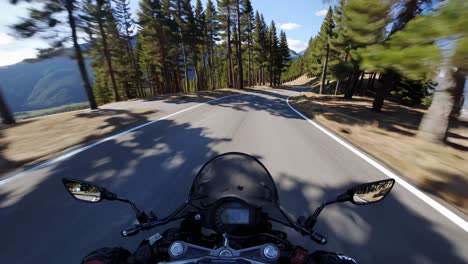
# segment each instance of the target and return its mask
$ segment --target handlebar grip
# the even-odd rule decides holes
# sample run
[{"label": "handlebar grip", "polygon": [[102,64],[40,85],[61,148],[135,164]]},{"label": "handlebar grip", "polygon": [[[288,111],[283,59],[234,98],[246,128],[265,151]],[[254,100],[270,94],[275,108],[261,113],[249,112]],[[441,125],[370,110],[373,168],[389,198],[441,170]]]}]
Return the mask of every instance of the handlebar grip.
[{"label": "handlebar grip", "polygon": [[129,228],[125,230],[121,231],[121,234],[123,237],[127,237],[132,236],[138,233],[139,233],[140,229],[141,228],[135,227],[131,227],[133,228]]},{"label": "handlebar grip", "polygon": [[313,241],[322,245],[325,245],[327,242],[327,238],[324,236],[316,232],[312,232],[311,231],[310,236]]}]

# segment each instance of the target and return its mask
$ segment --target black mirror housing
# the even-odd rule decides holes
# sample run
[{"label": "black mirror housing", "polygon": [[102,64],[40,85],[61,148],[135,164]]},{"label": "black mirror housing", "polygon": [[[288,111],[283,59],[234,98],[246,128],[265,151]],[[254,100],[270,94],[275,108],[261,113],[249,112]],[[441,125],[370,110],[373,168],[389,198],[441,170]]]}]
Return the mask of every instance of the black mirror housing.
[{"label": "black mirror housing", "polygon": [[385,198],[394,186],[395,180],[393,179],[388,179],[362,184],[354,187],[350,189],[344,194],[338,196],[337,201],[349,201],[356,205],[362,205],[369,204],[381,201]]},{"label": "black mirror housing", "polygon": [[66,190],[69,192],[72,197],[80,201],[92,203],[96,203],[101,201],[106,198],[106,192],[104,188],[100,187],[89,182],[79,180],[63,178],[62,181],[64,185]]}]

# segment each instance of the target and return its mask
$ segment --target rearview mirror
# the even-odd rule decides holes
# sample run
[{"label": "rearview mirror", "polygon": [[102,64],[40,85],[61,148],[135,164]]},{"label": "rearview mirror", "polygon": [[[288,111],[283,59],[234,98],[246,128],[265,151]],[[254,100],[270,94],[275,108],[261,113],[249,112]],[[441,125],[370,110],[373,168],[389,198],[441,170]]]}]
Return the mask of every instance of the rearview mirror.
[{"label": "rearview mirror", "polygon": [[105,194],[105,189],[95,185],[89,182],[76,180],[72,179],[66,179],[62,179],[62,180],[65,187],[70,194],[76,199],[82,201],[94,203],[99,202],[104,198]]},{"label": "rearview mirror", "polygon": [[395,182],[395,179],[387,179],[389,180],[384,180],[363,184],[355,187],[347,191],[347,194],[353,204],[360,205],[368,204],[378,202],[384,199],[386,195],[390,192]]}]

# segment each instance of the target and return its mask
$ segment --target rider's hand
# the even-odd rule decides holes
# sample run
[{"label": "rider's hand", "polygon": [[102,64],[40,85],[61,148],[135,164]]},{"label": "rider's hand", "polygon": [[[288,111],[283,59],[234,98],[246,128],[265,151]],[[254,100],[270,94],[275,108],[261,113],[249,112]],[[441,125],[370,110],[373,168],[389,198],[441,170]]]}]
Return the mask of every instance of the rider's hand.
[{"label": "rider's hand", "polygon": [[353,259],[352,258],[345,255],[339,254],[333,252],[321,251],[317,251],[310,255],[311,260],[312,259],[313,263],[320,264],[356,264],[357,262]]},{"label": "rider's hand", "polygon": [[152,247],[147,243],[142,243],[134,253],[128,259],[128,263],[131,264],[145,264],[154,263],[154,253]]},{"label": "rider's hand", "polygon": [[131,254],[128,250],[118,247],[112,248],[102,248],[97,250],[90,253],[82,260],[81,264],[125,264],[127,259]]}]

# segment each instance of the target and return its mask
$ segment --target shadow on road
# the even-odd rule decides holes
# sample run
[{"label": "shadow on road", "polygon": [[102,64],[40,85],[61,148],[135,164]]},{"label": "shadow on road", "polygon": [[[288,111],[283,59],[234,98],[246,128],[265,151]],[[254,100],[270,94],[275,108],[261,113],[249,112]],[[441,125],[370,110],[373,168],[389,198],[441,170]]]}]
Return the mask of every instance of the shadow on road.
[{"label": "shadow on road", "polygon": [[[271,115],[291,119],[303,119],[287,105],[286,100],[292,93],[278,89],[268,89],[270,90],[244,88],[244,90],[250,93],[245,95],[231,98],[227,100],[223,100],[210,103],[210,104],[235,110],[244,112],[253,111],[260,111],[265,112]],[[296,89],[300,91],[300,88]]]},{"label": "shadow on road", "polygon": [[[61,182],[61,177],[67,177],[91,181],[117,193],[122,196],[130,198],[147,211],[152,210],[159,216],[163,217],[171,212],[188,197],[189,188],[197,170],[205,162],[219,153],[211,149],[212,145],[231,140],[226,138],[211,138],[206,135],[206,129],[170,120],[162,120],[148,128],[105,143],[98,148],[92,148],[63,162],[2,186],[0,190],[0,229],[2,240],[9,242],[0,248],[0,254],[5,262],[18,263],[36,263],[37,259],[47,259],[47,263],[62,263],[77,262],[87,253],[99,247],[122,245],[133,250],[148,233],[124,240],[120,235],[121,230],[131,226],[134,221],[134,215],[127,205],[107,201],[97,204],[80,203],[70,198]],[[39,243],[32,247],[25,247],[32,238],[45,239],[46,243]],[[23,185],[25,178],[29,183]]]},{"label": "shadow on road", "polygon": [[[350,203],[336,204],[326,208],[320,216],[315,230],[327,237],[329,242],[324,248],[307,238],[290,231],[291,239],[304,243],[309,250],[325,249],[345,253],[355,258],[358,263],[467,263],[458,254],[452,243],[440,234],[438,228],[421,216],[413,211],[396,199],[395,194],[390,193],[382,202],[364,206],[357,206]],[[275,178],[279,193],[282,206],[296,217],[310,215],[321,202],[332,199],[353,186],[362,182],[350,182],[341,186],[324,186],[319,183],[312,183],[308,181],[300,180],[294,176],[283,173]]]}]

